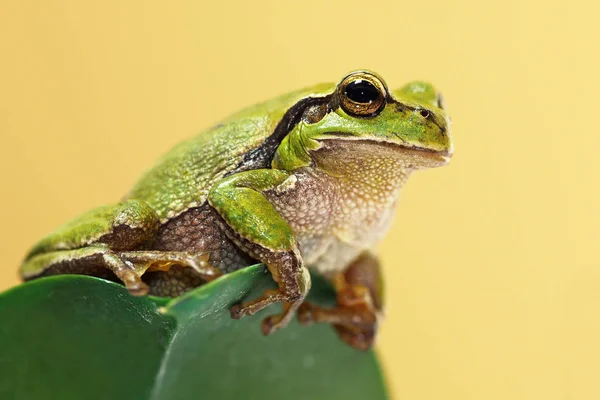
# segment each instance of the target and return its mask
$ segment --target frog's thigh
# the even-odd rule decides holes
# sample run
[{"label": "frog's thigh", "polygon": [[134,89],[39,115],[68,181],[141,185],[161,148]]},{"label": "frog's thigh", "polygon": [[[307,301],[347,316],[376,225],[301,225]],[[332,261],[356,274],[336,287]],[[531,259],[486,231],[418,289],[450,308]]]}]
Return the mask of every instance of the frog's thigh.
[{"label": "frog's thigh", "polygon": [[377,332],[377,327],[383,305],[382,290],[383,292],[379,263],[375,256],[365,251],[342,272],[331,275],[330,278],[337,293],[337,306],[330,309],[322,308],[307,302],[302,305],[299,311],[299,319],[301,323],[308,324],[318,322],[332,323],[339,336],[346,342],[357,349],[366,350],[372,346]]},{"label": "frog's thigh", "polygon": [[279,287],[277,291],[268,291],[256,300],[235,306],[231,309],[232,317],[237,318],[255,313],[275,302],[284,302],[284,313],[264,319],[262,326],[263,333],[267,334],[286,325],[302,302],[310,287],[310,275],[304,266],[292,228],[265,197],[263,193],[276,188],[287,180],[290,176],[287,172],[269,169],[246,171],[223,179],[214,186],[209,194],[209,203],[223,219],[222,228],[231,239],[246,252],[266,265]]},{"label": "frog's thigh", "polygon": [[43,275],[66,274],[71,273],[98,276],[105,275],[97,268],[104,268],[110,271],[120,279],[131,293],[135,295],[143,295],[147,293],[148,289],[147,285],[141,280],[141,275],[146,271],[143,269],[136,269],[136,265],[128,265],[120,258],[118,254],[104,247],[98,246],[91,246],[78,249],[55,251],[34,256],[25,262],[21,268],[21,274],[26,281]]},{"label": "frog's thigh", "polygon": [[102,247],[114,250],[129,250],[138,248],[153,240],[158,229],[159,221],[155,211],[142,201],[136,200],[130,200],[120,203],[96,208],[72,220],[38,242],[30,252],[29,257],[45,253],[70,249],[82,249],[86,247]]}]

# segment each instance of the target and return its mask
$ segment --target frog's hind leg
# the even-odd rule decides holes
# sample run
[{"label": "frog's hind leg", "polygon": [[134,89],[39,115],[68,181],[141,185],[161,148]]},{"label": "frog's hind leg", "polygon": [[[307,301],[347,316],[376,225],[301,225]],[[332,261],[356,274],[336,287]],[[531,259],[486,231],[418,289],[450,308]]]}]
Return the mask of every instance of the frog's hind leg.
[{"label": "frog's hind leg", "polygon": [[110,271],[124,284],[131,294],[139,296],[144,295],[148,292],[148,286],[142,281],[141,277],[145,271],[145,266],[139,264],[127,263],[115,252],[105,247],[99,246],[89,246],[84,248],[68,250],[59,250],[33,256],[24,263],[21,268],[21,273],[24,279],[28,280],[43,276],[59,274],[81,274],[111,278],[106,272]]},{"label": "frog's hind leg", "polygon": [[110,271],[120,280],[121,280],[132,295],[140,296],[148,293],[149,289],[148,285],[141,278],[146,272],[161,271],[167,271],[173,266],[190,267],[203,281],[210,281],[220,276],[221,272],[207,263],[210,254],[170,251],[115,251],[99,246],[92,246],[79,249],[56,251],[35,256],[28,260],[22,267],[22,273],[25,280],[32,279],[40,276],[71,273],[97,276],[111,279],[105,272]]},{"label": "frog's hind leg", "polygon": [[336,274],[330,277],[337,294],[337,306],[333,308],[323,308],[307,302],[303,303],[298,312],[298,319],[302,324],[321,323],[331,323],[341,339],[353,347],[362,350],[369,350],[374,342],[382,310],[382,287],[378,260],[369,253],[363,253],[341,273]]}]

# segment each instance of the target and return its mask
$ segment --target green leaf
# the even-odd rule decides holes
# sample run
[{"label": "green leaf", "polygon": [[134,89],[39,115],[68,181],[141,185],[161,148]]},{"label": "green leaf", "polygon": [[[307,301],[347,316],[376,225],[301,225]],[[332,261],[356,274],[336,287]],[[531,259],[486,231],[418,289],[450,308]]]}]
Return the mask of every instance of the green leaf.
[{"label": "green leaf", "polygon": [[[228,274],[179,298],[133,297],[120,285],[88,276],[61,275],[32,281],[0,294],[0,399],[112,399],[182,400],[187,399],[345,399],[386,399],[386,391],[374,352],[363,353],[350,348],[339,340],[328,325],[302,327],[295,322],[268,337],[261,336],[259,326],[263,316],[279,311],[273,306],[254,316],[232,321],[228,308],[244,298],[255,296],[274,283],[261,265]],[[310,299],[323,304],[332,303],[332,292],[322,281],[315,279]]]}]

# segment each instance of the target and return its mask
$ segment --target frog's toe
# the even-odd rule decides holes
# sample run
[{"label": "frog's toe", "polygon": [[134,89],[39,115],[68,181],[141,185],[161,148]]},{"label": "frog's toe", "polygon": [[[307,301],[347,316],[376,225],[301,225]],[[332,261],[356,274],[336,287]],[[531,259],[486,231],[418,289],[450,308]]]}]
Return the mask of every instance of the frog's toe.
[{"label": "frog's toe", "polygon": [[124,269],[126,270],[118,270],[116,274],[122,281],[125,286],[131,295],[136,296],[143,296],[149,293],[149,286],[143,282],[141,278],[132,270]]},{"label": "frog's toe", "polygon": [[247,313],[242,305],[243,304],[235,304],[230,308],[230,312],[231,318],[235,319],[239,319],[246,315],[247,315]]},{"label": "frog's toe", "polygon": [[129,284],[126,284],[126,287],[130,294],[134,296],[143,296],[148,294],[149,290],[149,286],[142,281],[140,279],[139,281],[133,282]]},{"label": "frog's toe", "polygon": [[264,319],[261,324],[261,331],[263,335],[267,336],[271,334],[276,330],[282,327],[282,316],[280,315],[273,315]]}]

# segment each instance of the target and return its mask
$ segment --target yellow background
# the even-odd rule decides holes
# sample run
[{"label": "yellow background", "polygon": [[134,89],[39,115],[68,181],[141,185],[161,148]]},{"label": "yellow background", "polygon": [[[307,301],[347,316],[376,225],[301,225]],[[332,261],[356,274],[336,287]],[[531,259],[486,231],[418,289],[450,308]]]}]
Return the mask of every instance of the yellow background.
[{"label": "yellow background", "polygon": [[456,155],[449,167],[417,173],[406,186],[395,224],[380,248],[386,272],[388,310],[379,345],[392,391],[397,399],[600,399],[600,245],[598,100],[598,8],[580,1],[563,2],[564,7],[553,6],[551,1],[330,1],[219,1],[215,2],[3,0],[0,5],[0,252],[2,259],[0,290],[17,284],[16,268],[29,245],[59,224],[93,206],[116,201],[156,158],[176,143],[246,105],[320,81],[336,81],[351,69],[368,68],[379,72],[393,88],[413,79],[427,79],[443,90],[453,121]]}]

